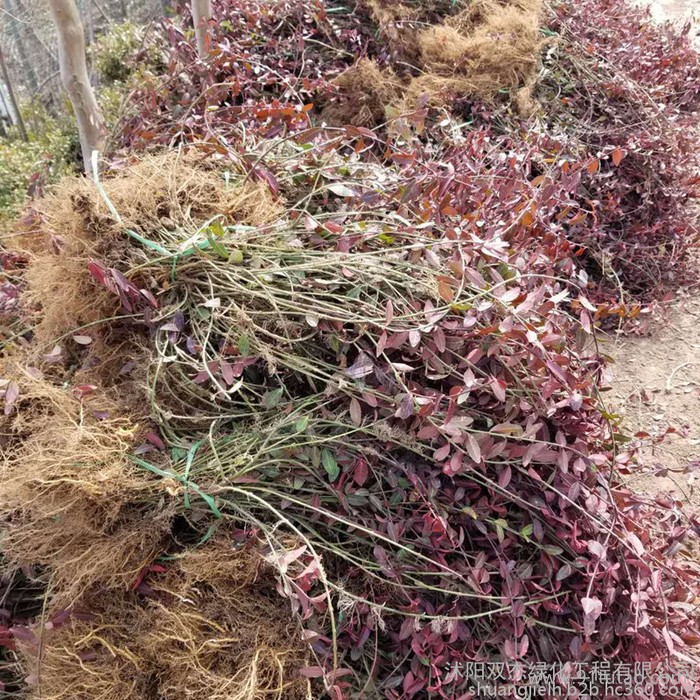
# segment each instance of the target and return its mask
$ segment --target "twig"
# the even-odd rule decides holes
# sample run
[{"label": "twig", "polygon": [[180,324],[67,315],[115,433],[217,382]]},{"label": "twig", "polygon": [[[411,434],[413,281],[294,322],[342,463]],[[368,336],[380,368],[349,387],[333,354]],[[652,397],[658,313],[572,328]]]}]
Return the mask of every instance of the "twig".
[{"label": "twig", "polygon": [[666,383],[666,391],[671,391],[673,387],[673,380],[677,372],[687,367],[692,366],[700,365],[700,362],[686,362],[676,367],[671,373]]}]

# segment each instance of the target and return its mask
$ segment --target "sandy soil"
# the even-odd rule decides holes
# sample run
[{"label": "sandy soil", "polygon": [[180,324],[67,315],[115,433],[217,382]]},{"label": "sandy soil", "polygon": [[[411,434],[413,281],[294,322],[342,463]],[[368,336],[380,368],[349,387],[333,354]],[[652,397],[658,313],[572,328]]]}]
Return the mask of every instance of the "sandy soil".
[{"label": "sandy soil", "polygon": [[630,436],[643,431],[650,436],[643,439],[639,466],[630,478],[630,484],[637,490],[648,493],[671,492],[680,500],[691,506],[691,511],[700,511],[700,484],[695,484],[696,472],[700,473],[700,298],[696,295],[683,295],[652,324],[650,335],[642,337],[613,338],[603,342],[606,353],[614,356],[612,391],[608,396],[608,403],[623,416],[623,425]]},{"label": "sandy soil", "polygon": [[660,21],[668,19],[675,21],[689,19],[693,14],[700,15],[700,0],[654,0],[651,4],[652,13],[655,18]]}]

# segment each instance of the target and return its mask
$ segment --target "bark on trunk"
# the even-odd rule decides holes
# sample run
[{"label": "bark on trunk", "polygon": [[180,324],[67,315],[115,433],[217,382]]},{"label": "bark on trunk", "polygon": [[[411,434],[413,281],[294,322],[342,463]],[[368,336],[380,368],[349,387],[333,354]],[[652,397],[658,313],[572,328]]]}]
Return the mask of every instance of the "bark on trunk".
[{"label": "bark on trunk", "polygon": [[191,0],[191,10],[195,32],[197,51],[200,58],[204,59],[209,51],[209,21],[212,15],[211,6],[211,0]]},{"label": "bark on trunk", "polygon": [[88,46],[94,45],[95,38],[95,34],[93,18],[92,7],[92,0],[88,0],[84,4],[84,11],[86,19],[87,31],[87,35],[88,39],[87,42]]},{"label": "bark on trunk", "polygon": [[84,33],[77,7],[74,0],[48,0],[58,32],[59,64],[62,81],[71,101],[77,122],[85,170],[88,175],[92,174],[91,154],[94,150],[101,151],[105,133],[104,122],[89,79],[86,62]]}]

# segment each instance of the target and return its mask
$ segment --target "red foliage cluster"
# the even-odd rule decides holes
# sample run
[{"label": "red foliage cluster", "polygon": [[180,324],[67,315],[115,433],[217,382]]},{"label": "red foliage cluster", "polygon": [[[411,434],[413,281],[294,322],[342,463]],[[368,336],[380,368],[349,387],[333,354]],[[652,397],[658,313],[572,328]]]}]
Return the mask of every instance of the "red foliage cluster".
[{"label": "red foliage cluster", "polygon": [[552,60],[545,63],[548,72],[543,89],[544,107],[552,118],[550,129],[566,151],[603,159],[577,197],[592,204],[596,216],[576,232],[575,241],[589,247],[599,275],[605,276],[605,269],[614,270],[619,279],[608,276],[607,287],[621,285],[645,301],[659,296],[660,290],[694,282],[688,266],[691,245],[697,243],[697,222],[687,203],[698,194],[697,117],[700,106],[700,56],[692,43],[689,25],[682,31],[654,23],[647,10],[611,0],[587,0],[559,4],[552,28],[561,35],[561,43]]},{"label": "red foliage cluster", "polygon": [[140,107],[138,113],[123,125],[118,140],[120,149],[187,142],[203,143],[222,153],[239,148],[242,126],[249,133],[271,137],[310,126],[309,110],[314,99],[330,90],[330,81],[351,63],[354,55],[347,50],[359,50],[370,38],[361,43],[362,25],[350,20],[340,23],[327,14],[322,1],[280,0],[268,2],[226,0],[216,3],[217,21],[211,32],[212,52],[205,62],[198,59],[191,34],[177,22],[166,22],[159,37],[168,48],[167,74],[143,84],[131,97]]},{"label": "red foliage cluster", "polygon": [[[660,296],[661,290],[688,283],[687,267],[689,244],[697,233],[686,207],[697,186],[693,154],[694,113],[700,103],[700,61],[688,35],[653,23],[647,12],[608,0],[589,0],[579,3],[560,3],[549,26],[558,35],[556,47],[546,53],[544,78],[538,90],[543,116],[531,124],[517,125],[509,118],[509,136],[517,132],[542,173],[553,173],[565,163],[585,164],[589,174],[572,193],[572,212],[565,232],[569,241],[580,247],[586,268],[599,285],[598,300],[619,299],[621,288],[644,302]],[[293,133],[312,125],[311,105],[332,92],[331,82],[357,55],[384,55],[375,44],[367,18],[342,7],[288,0],[263,3],[218,2],[211,57],[205,61],[197,60],[191,37],[174,22],[164,26],[162,39],[168,46],[168,73],[144,85],[132,96],[140,111],[123,125],[118,145],[129,148],[188,142],[240,159],[245,133],[268,137]],[[503,116],[474,106],[473,121],[488,128],[491,138],[500,139]],[[432,140],[437,147],[441,132],[429,128],[413,144]],[[410,161],[420,162],[419,148]]]},{"label": "red foliage cluster", "polygon": [[[600,358],[575,346],[577,321],[567,310],[575,309],[584,328],[590,328],[593,307],[583,294],[568,296],[579,275],[569,243],[557,231],[570,215],[567,193],[576,190],[585,168],[572,169],[541,190],[528,182],[529,159],[513,152],[503,159],[484,132],[476,131],[441,163],[422,162],[420,169],[405,163],[398,185],[385,194],[362,193],[368,212],[386,207],[417,214],[423,228],[399,228],[393,233],[399,241],[434,235],[438,243],[415,254],[444,270],[439,290],[451,313],[437,312],[430,302],[414,303],[425,324],[424,332],[362,328],[363,342],[346,351],[359,329],[321,321],[317,347],[332,347],[331,338],[344,339],[343,350],[327,362],[348,367],[347,374],[359,382],[355,422],[385,417],[406,440],[359,435],[358,444],[335,453],[342,472],[333,488],[338,499],[327,525],[337,532],[337,517],[364,527],[378,568],[393,585],[385,588],[350,572],[348,588],[364,602],[353,605],[341,627],[342,641],[354,661],[376,669],[377,685],[388,698],[459,697],[468,684],[454,672],[468,662],[501,659],[520,662],[604,659],[628,662],[657,661],[676,646],[697,638],[691,620],[676,608],[670,618],[661,581],[674,580],[681,600],[693,578],[666,555],[688,529],[661,525],[665,537],[652,534],[661,521],[674,519],[671,502],[649,505],[618,484],[612,476],[616,437],[597,403],[595,387],[600,384]],[[484,291],[483,302],[463,309],[457,297],[464,285]],[[367,438],[382,449],[362,450]],[[402,548],[424,557],[416,563]],[[311,458],[301,450],[293,453],[300,461]],[[478,178],[464,177],[470,167],[480,174]],[[349,253],[363,251],[357,239]],[[346,249],[339,229],[336,245]],[[387,324],[392,322],[392,308],[386,307]],[[417,579],[434,587],[411,586]],[[398,367],[402,382],[392,380]]]},{"label": "red foliage cluster", "polygon": [[[374,137],[366,130],[349,129],[329,142],[324,130],[305,132],[301,138],[309,149],[294,158],[262,160],[271,181],[319,190],[314,202],[328,217],[322,225],[309,216],[295,233],[295,244],[307,251],[345,252],[345,285],[321,271],[294,281],[295,293],[310,300],[323,288],[326,305],[333,294],[345,298],[355,286],[353,256],[381,250],[437,270],[440,304],[425,296],[395,297],[382,306],[379,323],[316,319],[303,331],[316,363],[344,371],[344,393],[331,390],[307,428],[326,449],[299,440],[294,413],[309,400],[309,386],[319,382],[280,355],[273,378],[266,374],[269,355],[249,339],[244,354],[223,335],[196,328],[186,307],[188,283],[158,292],[159,308],[179,310],[163,327],[173,344],[200,363],[183,393],[253,381],[275,414],[276,453],[284,455],[272,471],[249,463],[248,482],[236,482],[236,489],[273,494],[272,505],[297,527],[333,547],[323,565],[338,573],[346,597],[337,624],[343,664],[364,678],[370,668],[375,686],[386,698],[459,698],[470,682],[457,671],[468,663],[501,660],[520,663],[571,661],[657,662],[699,636],[683,604],[693,596],[692,568],[672,560],[675,547],[688,533],[671,501],[648,502],[624,489],[613,473],[629,459],[617,450],[619,435],[597,403],[603,363],[593,349],[575,341],[581,327],[590,332],[597,309],[586,297],[586,282],[566,233],[578,212],[572,195],[591,174],[589,162],[568,166],[538,182],[530,150],[522,143],[491,139],[485,129],[470,131],[463,144],[445,149],[440,159],[394,152],[398,165],[383,166],[384,184],[368,176],[335,181]],[[319,577],[307,575],[288,589],[323,665],[304,672],[326,676],[332,698],[357,697],[358,686],[332,669],[326,599]],[[221,396],[218,413],[231,415],[239,407],[241,387],[232,397]],[[208,487],[195,462],[186,469],[204,493]],[[214,505],[220,512],[238,511],[221,496]],[[352,561],[371,561],[375,577]],[[392,221],[391,228],[358,223],[376,220]],[[197,457],[206,465],[212,458],[204,445]],[[322,484],[309,474],[324,469],[328,477]],[[361,310],[367,302],[362,291],[352,300]],[[389,294],[379,281],[369,296]],[[319,161],[329,182],[317,181]],[[279,416],[291,415],[288,428],[279,424]]]},{"label": "red foliage cluster", "polygon": [[[700,94],[698,59],[686,39],[642,21],[644,15],[606,0],[561,3],[552,27],[563,35],[541,90],[545,119],[501,133],[502,117],[474,106],[472,130],[442,123],[426,110],[407,116],[383,138],[365,129],[314,129],[312,105],[354,53],[374,50],[367,28],[319,3],[286,0],[218,2],[211,58],[196,59],[192,39],[175,23],[167,24],[168,70],[132,96],[140,111],[122,127],[120,150],[186,142],[245,164],[277,193],[283,181],[312,190],[329,178],[314,202],[332,218],[319,226],[313,219],[297,242],[306,249],[356,254],[402,242],[407,260],[437,268],[440,309],[425,295],[384,304],[382,324],[316,319],[304,333],[320,360],[345,372],[343,394],[329,398],[313,427],[335,450],[320,457],[329,479],[305,486],[314,451],[279,432],[279,448],[289,459],[288,473],[256,471],[255,481],[275,489],[286,518],[334,545],[348,601],[336,619],[344,664],[360,670],[386,698],[459,698],[464,690],[456,665],[489,660],[568,662],[586,659],[654,661],[700,639],[684,604],[693,596],[690,569],[671,558],[686,533],[671,502],[649,503],[623,488],[613,473],[628,458],[617,451],[620,436],[596,400],[602,372],[601,359],[576,339],[604,315],[633,313],[614,299],[605,269],[615,267],[626,287],[641,295],[657,289],[664,271],[675,269],[680,283],[690,238],[683,210],[693,182],[686,176],[690,117]],[[164,327],[183,358],[219,354],[190,379],[195,386],[220,378],[229,386],[250,371],[279,417],[294,411],[315,381],[277,357],[279,390],[265,385],[265,360],[251,348],[244,359],[223,357],[223,337],[197,337],[183,314]],[[326,667],[305,669],[311,675],[331,669],[323,591],[315,574],[296,584],[291,594],[309,625],[309,636]],[[93,264],[92,275],[129,304],[157,303],[118,271]],[[297,146],[295,160],[267,158],[265,143],[253,165],[247,154],[248,144],[285,136]],[[384,168],[385,184],[331,180],[343,166],[360,163]],[[379,211],[391,212],[392,229],[345,236],[346,227]],[[187,297],[175,286],[158,294],[158,308],[185,308]],[[326,677],[336,700],[359,691],[335,671]],[[334,171],[316,158],[331,153],[346,158]],[[313,296],[315,280],[299,277],[294,288]],[[350,564],[354,556],[372,562],[373,576]],[[396,319],[420,317],[420,329]],[[364,429],[379,422],[386,428],[381,434]]]}]

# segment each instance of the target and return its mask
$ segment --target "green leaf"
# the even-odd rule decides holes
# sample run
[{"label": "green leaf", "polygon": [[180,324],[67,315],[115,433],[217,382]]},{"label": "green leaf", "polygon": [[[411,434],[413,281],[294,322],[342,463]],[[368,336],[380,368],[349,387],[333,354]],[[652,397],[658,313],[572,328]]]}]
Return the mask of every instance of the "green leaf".
[{"label": "green leaf", "polygon": [[369,501],[367,496],[359,495],[356,493],[354,494],[350,494],[346,496],[349,504],[357,507],[366,507]]},{"label": "green leaf", "polygon": [[284,390],[283,388],[279,388],[274,390],[270,391],[265,395],[264,404],[266,408],[272,408],[276,407],[279,403],[282,397]]},{"label": "green leaf", "polygon": [[470,311],[473,307],[473,305],[469,303],[453,303],[450,307],[452,311],[456,313]]},{"label": "green leaf", "polygon": [[227,250],[215,237],[210,228],[207,232],[207,241],[209,244],[209,246],[214,253],[221,258],[228,260],[229,254]]},{"label": "green leaf", "polygon": [[609,420],[614,423],[618,423],[622,420],[621,419],[620,415],[615,413],[610,413],[604,410],[601,410],[600,412],[602,416],[608,420]]},{"label": "green leaf", "polygon": [[243,263],[244,257],[243,253],[240,249],[235,249],[230,252],[228,259],[229,263],[236,265],[239,265]]},{"label": "green leaf", "polygon": [[225,230],[219,221],[212,223],[209,227],[209,231],[215,236],[220,238],[224,236]]},{"label": "green leaf", "polygon": [[186,479],[181,475],[163,470],[133,455],[130,458],[132,462],[160,476],[176,480],[182,483],[188,488],[190,488],[204,500],[218,519],[223,517],[216,504],[214,498],[204,492],[200,487]]},{"label": "green leaf", "polygon": [[563,549],[557,546],[553,545],[546,545],[542,547],[544,551],[553,556],[558,556],[563,553]]},{"label": "green leaf", "polygon": [[529,539],[532,535],[534,530],[534,526],[532,524],[526,525],[528,526],[523,527],[520,534],[526,539]]},{"label": "green leaf", "polygon": [[241,335],[238,341],[238,349],[241,355],[244,357],[248,356],[250,352],[250,342],[249,338],[245,335]]},{"label": "green leaf", "polygon": [[340,469],[332,452],[325,447],[321,452],[321,460],[324,468],[328,475],[331,482],[335,482],[340,473]]},{"label": "green leaf", "polygon": [[568,577],[573,573],[573,569],[569,564],[565,564],[565,565],[561,567],[557,573],[556,578],[559,581],[561,581]]},{"label": "green leaf", "polygon": [[503,543],[505,536],[505,532],[508,527],[508,522],[502,519],[498,519],[493,521],[493,523],[496,528],[497,535],[499,542]]},{"label": "green leaf", "polygon": [[187,489],[187,485],[189,482],[189,475],[194,458],[197,451],[204,441],[203,439],[193,444],[187,454],[184,478],[184,482],[186,487],[184,499],[186,508],[190,509],[189,490]]},{"label": "green leaf", "polygon": [[212,537],[216,532],[218,528],[218,524],[214,524],[209,527],[207,531],[204,535],[194,546],[195,549],[203,545],[212,538]]},{"label": "green leaf", "polygon": [[175,462],[179,461],[187,456],[187,452],[184,448],[178,447],[173,447],[171,450],[171,459]]},{"label": "green leaf", "polygon": [[309,416],[302,416],[296,421],[295,426],[295,432],[300,433],[305,432],[308,426],[309,422]]}]

